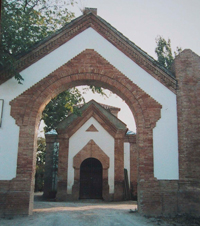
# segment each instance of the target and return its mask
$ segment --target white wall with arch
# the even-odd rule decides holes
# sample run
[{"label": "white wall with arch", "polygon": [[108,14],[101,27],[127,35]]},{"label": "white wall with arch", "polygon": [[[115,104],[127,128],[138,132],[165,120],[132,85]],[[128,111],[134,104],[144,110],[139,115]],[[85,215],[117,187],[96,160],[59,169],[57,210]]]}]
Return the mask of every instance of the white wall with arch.
[{"label": "white wall with arch", "polygon": [[[87,121],[70,137],[69,142],[68,166],[67,187],[67,192],[68,194],[72,194],[72,187],[74,183],[74,176],[73,159],[76,154],[92,139],[104,152],[109,158],[110,162],[110,166],[108,170],[108,175],[109,193],[114,193],[114,138],[101,126],[97,120],[92,117]],[[92,132],[86,131],[91,125],[95,125],[93,126],[99,131],[97,132]]]},{"label": "white wall with arch", "polygon": [[17,158],[18,149],[19,129],[14,120],[10,115],[10,107],[9,102],[42,79],[86,49],[93,49],[97,52],[132,81],[153,98],[162,105],[161,118],[157,123],[153,131],[154,170],[154,176],[158,179],[164,179],[175,180],[179,178],[178,167],[178,146],[177,123],[176,95],[168,89],[135,63],[123,53],[114,46],[92,28],[89,28],[84,31],[41,59],[24,70],[20,72],[24,79],[23,85],[18,85],[13,77],[0,86],[0,95],[1,99],[4,99],[4,104],[2,126],[0,129],[0,180],[11,180],[16,176]]}]

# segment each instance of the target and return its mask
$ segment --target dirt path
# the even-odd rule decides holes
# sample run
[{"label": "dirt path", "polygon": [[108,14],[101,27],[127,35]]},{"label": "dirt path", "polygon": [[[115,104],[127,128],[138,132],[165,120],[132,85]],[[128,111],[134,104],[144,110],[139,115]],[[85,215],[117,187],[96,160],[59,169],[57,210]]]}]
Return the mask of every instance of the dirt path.
[{"label": "dirt path", "polygon": [[165,226],[180,225],[158,219],[141,217],[138,213],[132,212],[130,210],[135,210],[137,207],[136,203],[132,201],[126,202],[110,203],[106,203],[102,201],[94,202],[96,201],[90,202],[85,201],[77,202],[52,202],[36,201],[34,204],[34,211],[32,216],[26,217],[16,217],[12,219],[0,219],[0,226],[157,226],[155,225]]},{"label": "dirt path", "polygon": [[116,226],[143,226],[148,225],[153,226],[148,219],[142,217],[137,213],[130,213],[130,209],[138,208],[134,202],[107,203],[101,202],[70,202],[66,203],[62,202],[46,202],[38,201],[34,203],[34,211],[32,216],[26,217],[16,217],[12,219],[0,219],[0,225],[3,226],[67,226]]}]

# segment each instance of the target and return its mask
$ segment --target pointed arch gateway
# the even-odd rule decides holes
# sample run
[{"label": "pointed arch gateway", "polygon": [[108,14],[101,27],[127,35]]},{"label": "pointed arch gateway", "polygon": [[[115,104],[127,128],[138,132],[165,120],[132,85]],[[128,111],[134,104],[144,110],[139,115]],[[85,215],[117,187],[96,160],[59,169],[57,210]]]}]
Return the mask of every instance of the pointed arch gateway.
[{"label": "pointed arch gateway", "polygon": [[[136,141],[137,145],[138,165],[138,204],[140,213],[150,213],[150,208],[155,202],[159,209],[161,206],[161,200],[158,195],[150,198],[151,194],[147,190],[154,185],[155,191],[159,192],[159,184],[158,180],[154,178],[153,161],[153,129],[160,117],[160,111],[162,106],[158,103],[113,66],[95,51],[90,49],[87,49],[40,81],[29,89],[16,98],[10,103],[11,107],[11,115],[15,120],[20,129],[18,150],[17,171],[17,177],[11,181],[10,188],[9,197],[7,201],[11,203],[13,209],[18,209],[13,205],[16,205],[16,187],[20,188],[17,197],[20,201],[21,205],[20,214],[31,214],[33,206],[33,192],[35,165],[35,161],[37,134],[37,128],[43,110],[48,102],[57,95],[63,91],[72,87],[80,85],[88,85],[93,84],[110,90],[120,96],[129,106],[135,118],[137,129],[137,136]],[[119,171],[117,165],[117,158],[122,158],[122,154],[120,151],[120,145],[122,148],[123,141],[120,137],[115,140],[118,144],[118,150],[115,150],[115,164],[115,174],[118,179],[123,181],[123,172]],[[66,136],[61,139],[68,139]]]},{"label": "pointed arch gateway", "polygon": [[[76,195],[76,197],[85,198],[85,195],[91,196],[92,199],[95,195],[95,191],[98,188],[95,188],[91,189],[93,184],[93,179],[89,184],[89,190],[92,192],[88,191],[88,186],[86,186],[86,191],[84,188],[84,182],[81,177],[81,167],[84,162],[88,160],[89,160],[88,164],[90,167],[88,168],[86,164],[86,170],[89,174],[88,175],[94,178],[96,173],[97,173],[97,182],[100,181],[100,184],[96,186],[100,186],[95,198],[102,198],[105,200],[109,201],[109,196],[108,175],[108,170],[110,166],[109,158],[103,151],[94,141],[95,140],[91,140],[74,156],[73,161],[73,167],[75,171],[74,176],[73,194],[74,198]],[[94,162],[94,165],[91,162],[90,159],[95,159],[100,162],[100,165],[99,164]],[[87,174],[83,179],[86,179],[86,184],[88,184],[87,178]],[[95,167],[93,166],[96,165],[101,167],[97,167],[97,171],[95,172]],[[93,194],[92,190],[95,190]],[[83,183],[81,184],[81,179]]]}]

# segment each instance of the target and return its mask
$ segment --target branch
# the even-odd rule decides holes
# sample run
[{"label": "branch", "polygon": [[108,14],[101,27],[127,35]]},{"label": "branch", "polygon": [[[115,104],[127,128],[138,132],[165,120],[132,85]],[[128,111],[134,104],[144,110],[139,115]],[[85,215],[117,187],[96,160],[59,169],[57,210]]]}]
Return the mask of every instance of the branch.
[{"label": "branch", "polygon": [[33,10],[36,5],[37,7],[37,5],[40,0],[36,0],[34,4],[31,6],[29,4],[27,1],[28,0],[26,0],[27,4],[26,6],[30,6],[30,7],[27,12],[28,13],[29,13]]},{"label": "branch", "polygon": [[25,0],[25,4],[23,8],[24,14],[26,11],[25,10],[28,4],[28,2],[29,1]]}]

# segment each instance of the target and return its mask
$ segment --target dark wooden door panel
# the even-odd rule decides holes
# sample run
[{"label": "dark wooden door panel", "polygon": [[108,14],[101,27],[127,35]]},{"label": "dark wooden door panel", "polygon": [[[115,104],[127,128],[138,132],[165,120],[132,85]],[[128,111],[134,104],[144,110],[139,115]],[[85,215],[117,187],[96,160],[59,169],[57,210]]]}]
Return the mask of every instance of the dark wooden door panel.
[{"label": "dark wooden door panel", "polygon": [[82,162],[80,169],[80,198],[83,199],[97,199],[102,198],[102,166],[99,160],[98,160],[94,158],[88,158]]}]

